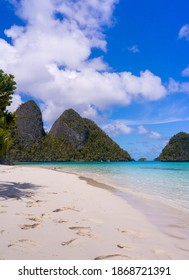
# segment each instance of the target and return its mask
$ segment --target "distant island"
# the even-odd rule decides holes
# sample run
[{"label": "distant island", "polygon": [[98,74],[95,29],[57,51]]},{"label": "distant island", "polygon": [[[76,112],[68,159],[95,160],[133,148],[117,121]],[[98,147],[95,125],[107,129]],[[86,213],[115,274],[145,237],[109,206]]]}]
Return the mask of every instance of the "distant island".
[{"label": "distant island", "polygon": [[[101,162],[114,161],[131,161],[133,160],[127,151],[122,149],[101,129],[91,120],[81,117],[77,112],[72,109],[69,109],[63,112],[59,118],[55,121],[48,133],[45,132],[43,127],[42,114],[39,107],[32,99],[20,105],[20,106],[15,113],[15,123],[10,127],[11,143],[12,143],[4,159],[9,162],[22,162],[26,161],[35,162],[40,162],[81,161],[97,161]],[[172,137],[160,154],[155,160],[166,162],[180,162],[189,161],[189,133],[181,132]],[[142,157],[137,161],[143,162],[146,161],[146,158]]]},{"label": "distant island", "polygon": [[63,112],[61,116],[57,119],[48,133],[45,133],[42,120],[42,114],[37,104],[32,100],[22,103],[15,113],[15,123],[11,129],[12,144],[6,156],[6,160],[13,161],[130,161],[132,160],[128,152],[122,149],[103,131],[91,120],[81,117],[77,112],[72,109],[69,109]]},{"label": "distant island", "polygon": [[184,132],[180,132],[172,137],[169,141],[169,142],[162,151],[158,158],[158,160],[162,161],[179,162],[188,162],[189,160],[189,134]]},{"label": "distant island", "polygon": [[141,158],[139,158],[138,161],[141,162],[145,162],[147,159],[143,157]]},{"label": "distant island", "polygon": [[[54,123],[47,134],[44,130],[41,111],[37,104],[32,99],[20,105],[20,106],[15,113],[15,120],[9,129],[10,130],[9,137],[11,137],[11,144],[4,158],[5,162],[22,162],[26,161],[35,162],[42,162],[81,161],[101,162],[114,161],[133,161],[129,153],[121,148],[101,129],[91,120],[81,117],[77,112],[72,109],[65,110],[61,115]],[[189,133],[181,132],[172,137],[169,142],[164,148],[160,154],[155,160],[166,162],[182,162],[189,161]],[[146,161],[146,158],[142,157],[137,161],[143,162]]]}]

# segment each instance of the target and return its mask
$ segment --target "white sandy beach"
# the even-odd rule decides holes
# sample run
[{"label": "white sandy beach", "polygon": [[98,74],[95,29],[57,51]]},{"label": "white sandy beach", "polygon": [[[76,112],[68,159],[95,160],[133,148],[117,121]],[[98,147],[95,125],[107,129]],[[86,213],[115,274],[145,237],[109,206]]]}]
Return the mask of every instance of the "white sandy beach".
[{"label": "white sandy beach", "polygon": [[100,259],[189,259],[189,248],[188,241],[184,238],[176,238],[174,235],[174,226],[172,227],[169,235],[162,232],[156,226],[151,223],[144,214],[127,203],[127,201],[116,195],[108,189],[98,188],[89,184],[86,180],[82,180],[76,175],[38,167],[8,166],[1,165],[0,168],[0,259],[16,260],[23,259],[54,259],[73,260],[86,259],[91,260]]}]

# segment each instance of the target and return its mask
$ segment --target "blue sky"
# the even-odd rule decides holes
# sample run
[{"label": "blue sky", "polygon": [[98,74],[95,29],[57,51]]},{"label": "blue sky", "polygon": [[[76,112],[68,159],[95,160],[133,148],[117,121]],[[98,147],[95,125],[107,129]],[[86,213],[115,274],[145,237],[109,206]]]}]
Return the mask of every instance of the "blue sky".
[{"label": "blue sky", "polygon": [[134,159],[145,157],[151,160],[157,157],[171,136],[181,131],[189,132],[189,2],[185,0],[176,1],[164,0],[145,1],[133,0],[37,0],[0,0],[0,66],[5,72],[14,74],[17,82],[17,88],[11,110],[15,110],[21,102],[34,98],[43,112],[43,118],[46,129],[48,130],[56,118],[66,109],[71,107],[78,111],[82,116],[92,119],[106,131],[120,146],[128,151]]}]

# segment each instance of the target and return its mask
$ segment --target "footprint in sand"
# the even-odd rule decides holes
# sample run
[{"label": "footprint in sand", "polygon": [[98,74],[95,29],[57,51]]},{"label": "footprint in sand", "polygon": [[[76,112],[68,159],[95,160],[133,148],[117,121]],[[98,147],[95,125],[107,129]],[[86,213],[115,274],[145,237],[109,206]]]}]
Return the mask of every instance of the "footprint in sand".
[{"label": "footprint in sand", "polygon": [[47,194],[51,194],[55,195],[59,193],[53,192],[47,192]]},{"label": "footprint in sand", "polygon": [[69,245],[74,242],[74,241],[78,239],[79,238],[75,238],[67,241],[64,241],[60,244],[63,246]]},{"label": "footprint in sand", "polygon": [[42,221],[42,219],[38,217],[33,217],[29,218],[26,218],[29,220],[34,222],[41,223]]},{"label": "footprint in sand", "polygon": [[132,248],[130,246],[122,245],[119,244],[116,246],[120,249],[125,249],[123,248],[127,249]]},{"label": "footprint in sand", "polygon": [[0,211],[0,214],[4,214],[8,212],[7,211]]},{"label": "footprint in sand", "polygon": [[38,243],[34,241],[29,239],[22,239],[18,240],[18,243],[23,243],[29,245],[36,246],[37,244]]},{"label": "footprint in sand", "polygon": [[121,233],[125,233],[130,236],[139,238],[143,238],[143,237],[140,232],[129,230],[124,230],[117,228],[117,231]]},{"label": "footprint in sand", "polygon": [[117,254],[113,254],[111,255],[99,256],[94,259],[95,260],[106,260],[110,259],[114,260],[118,260],[125,259],[123,260],[127,259],[126,260],[132,259],[132,258],[126,255]]},{"label": "footprint in sand", "polygon": [[44,200],[36,200],[35,203],[46,203],[48,201]]},{"label": "footprint in sand", "polygon": [[76,234],[80,236],[92,238],[98,238],[93,234],[84,232],[78,231]]},{"label": "footprint in sand", "polygon": [[0,233],[2,236],[3,234],[5,231],[6,230],[1,230]]},{"label": "footprint in sand", "polygon": [[74,226],[73,227],[69,227],[70,230],[75,230],[77,235],[82,236],[88,237],[91,238],[96,238],[96,237],[95,235],[91,233],[91,229],[90,227]]},{"label": "footprint in sand", "polygon": [[37,246],[37,243],[35,241],[27,239],[21,239],[19,240],[14,243],[11,243],[7,246],[10,247],[15,246],[25,248],[28,246],[32,246],[30,245],[35,246]]},{"label": "footprint in sand", "polygon": [[50,214],[46,213],[42,213],[41,216],[43,218],[49,218],[50,219],[51,218]]},{"label": "footprint in sand", "polygon": [[20,225],[19,227],[24,230],[27,230],[36,228],[41,226],[41,223],[35,223],[33,224],[28,224]]},{"label": "footprint in sand", "polygon": [[30,207],[28,208],[32,207],[36,207],[38,205],[34,202],[30,201],[26,203],[26,207]]},{"label": "footprint in sand", "polygon": [[58,208],[52,211],[55,213],[63,211],[69,210],[77,212],[79,212],[81,211],[73,207],[61,207],[63,208]]},{"label": "footprint in sand", "polygon": [[29,201],[26,203],[26,207],[32,207],[41,206],[38,204],[44,203],[47,201],[45,200],[38,200],[34,201]]},{"label": "footprint in sand", "polygon": [[85,230],[91,230],[91,228],[89,227],[75,226],[71,227],[69,227],[69,229],[74,230],[80,230],[84,229]]},{"label": "footprint in sand", "polygon": [[67,223],[68,221],[69,220],[56,219],[54,219],[53,222],[58,224]]},{"label": "footprint in sand", "polygon": [[12,244],[12,243],[7,246],[9,247],[11,247],[17,244]]},{"label": "footprint in sand", "polygon": [[26,198],[30,198],[34,196],[36,194],[32,192],[27,192],[25,195]]}]

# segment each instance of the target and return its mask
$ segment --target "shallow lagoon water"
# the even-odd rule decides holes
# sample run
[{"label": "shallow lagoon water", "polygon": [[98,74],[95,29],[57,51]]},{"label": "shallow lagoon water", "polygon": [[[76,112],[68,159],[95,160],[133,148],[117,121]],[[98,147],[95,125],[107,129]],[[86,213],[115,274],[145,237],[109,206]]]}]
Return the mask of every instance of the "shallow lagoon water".
[{"label": "shallow lagoon water", "polygon": [[150,197],[165,204],[182,210],[189,213],[189,162],[180,163],[172,162],[170,163],[164,162],[95,162],[91,163],[87,162],[68,162],[70,163],[60,162],[56,163],[50,162],[52,163],[32,163],[32,165],[41,165],[44,167],[63,169],[64,171],[76,173],[87,177],[91,177],[96,180],[122,188],[131,193],[150,198]]}]

